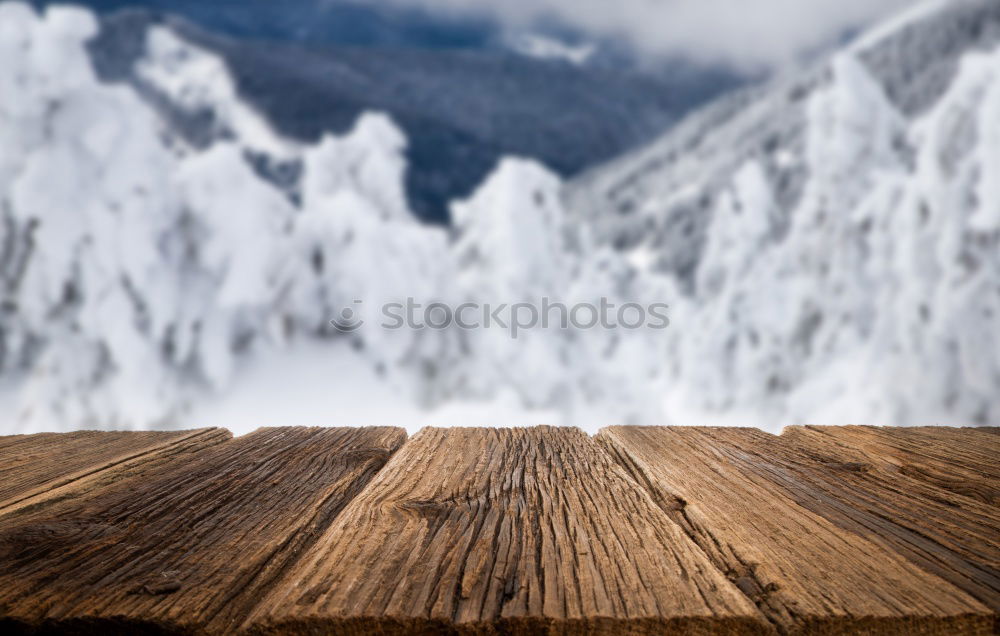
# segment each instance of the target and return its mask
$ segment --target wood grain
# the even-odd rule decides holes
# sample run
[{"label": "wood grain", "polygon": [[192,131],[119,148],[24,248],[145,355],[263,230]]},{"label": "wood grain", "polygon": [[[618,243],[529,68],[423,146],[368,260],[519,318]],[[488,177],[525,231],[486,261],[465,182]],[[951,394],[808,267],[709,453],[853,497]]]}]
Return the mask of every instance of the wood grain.
[{"label": "wood grain", "polygon": [[[783,632],[832,633],[956,634],[993,632],[995,619],[988,608],[961,590],[910,562],[881,543],[846,529],[817,512],[820,507],[804,505],[808,498],[830,499],[786,462],[780,439],[752,429],[640,428],[615,427],[603,430],[597,437],[655,496],[663,509],[681,526],[711,560]],[[852,475],[853,465],[842,465],[834,469]]]},{"label": "wood grain", "polygon": [[155,474],[105,490],[73,505],[62,505],[17,524],[0,523],[0,615],[7,618],[6,628],[76,630],[89,633],[192,632],[231,633],[257,602],[258,598],[320,535],[406,439],[402,429],[287,429],[265,429],[198,453],[185,462],[171,464]]},{"label": "wood grain", "polygon": [[833,427],[788,428],[781,437],[771,441],[769,454],[795,475],[800,487],[791,489],[799,503],[847,529],[883,545],[964,590],[996,611],[1000,611],[1000,437],[988,429]]},{"label": "wood grain", "polygon": [[0,633],[164,633],[509,634],[816,633],[972,634],[1000,632],[1000,440],[996,429],[792,427],[779,437],[750,429],[605,429],[595,440],[574,429],[427,429],[408,442],[399,429],[265,429],[239,440],[218,429],[165,433],[93,433],[0,437]]},{"label": "wood grain", "polygon": [[586,633],[590,634],[753,633],[771,629],[754,605],[724,576],[642,488],[593,440],[576,429],[426,429],[413,437],[278,584],[250,617],[252,630],[273,633]]},{"label": "wood grain", "polygon": [[0,517],[49,500],[69,497],[121,477],[148,462],[208,447],[230,439],[230,432],[219,429],[204,429],[192,431],[153,432],[108,432],[86,431],[59,434],[49,433],[0,437]]}]

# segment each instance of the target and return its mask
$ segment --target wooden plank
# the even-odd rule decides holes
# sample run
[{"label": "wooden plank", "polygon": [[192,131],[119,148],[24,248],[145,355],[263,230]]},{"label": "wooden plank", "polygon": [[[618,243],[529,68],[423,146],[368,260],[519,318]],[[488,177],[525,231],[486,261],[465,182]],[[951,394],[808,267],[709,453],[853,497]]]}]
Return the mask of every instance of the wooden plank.
[{"label": "wooden plank", "polygon": [[49,433],[0,437],[0,517],[51,499],[68,497],[135,470],[143,463],[221,443],[231,438],[231,433],[221,429],[203,429],[190,431],[153,432],[109,432],[87,431],[57,434]]},{"label": "wooden plank", "polygon": [[802,491],[808,487],[785,461],[777,438],[752,429],[646,428],[616,427],[603,430],[598,437],[655,494],[661,505],[781,631],[817,633],[935,633],[939,634],[992,633],[995,620],[989,609],[964,592],[916,566],[880,544],[846,530],[801,504],[809,496],[821,497],[823,493]]},{"label": "wooden plank", "polygon": [[172,465],[136,484],[133,480],[41,518],[36,515],[26,522],[0,529],[0,615],[7,617],[7,627],[72,629],[94,633],[170,630],[229,633],[302,550],[306,550],[406,439],[402,429],[285,429],[266,429],[201,452],[182,465]]},{"label": "wooden plank", "polygon": [[753,633],[771,630],[752,603],[727,580],[650,497],[598,444],[577,429],[426,429],[413,437],[262,602],[248,623],[255,631],[271,633],[531,633]]},{"label": "wooden plank", "polygon": [[779,440],[797,452],[809,454],[821,463],[832,463],[857,461],[893,474],[920,480],[958,496],[971,498],[993,507],[1000,506],[1000,437],[997,428],[956,428],[934,427],[894,428],[860,426],[826,427],[787,427]]},{"label": "wooden plank", "polygon": [[837,525],[882,544],[975,597],[994,610],[1000,612],[1000,437],[987,429],[836,427],[790,427],[772,443],[782,462],[794,475],[800,486],[792,490],[800,504],[834,521]]}]

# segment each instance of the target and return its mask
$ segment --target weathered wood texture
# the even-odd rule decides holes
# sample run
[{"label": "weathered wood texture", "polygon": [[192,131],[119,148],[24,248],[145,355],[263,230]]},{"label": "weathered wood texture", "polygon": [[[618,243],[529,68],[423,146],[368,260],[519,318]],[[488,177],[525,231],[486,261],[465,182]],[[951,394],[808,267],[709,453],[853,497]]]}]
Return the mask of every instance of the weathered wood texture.
[{"label": "weathered wood texture", "polygon": [[464,632],[529,631],[556,625],[558,631],[617,634],[629,630],[642,633],[693,632],[714,628],[713,633],[751,633],[768,628],[752,603],[726,579],[651,498],[598,444],[577,429],[425,429],[407,444],[262,603],[251,619],[277,633],[327,629],[337,633],[392,632],[452,625]]},{"label": "weathered wood texture", "polygon": [[56,629],[89,629],[96,633],[116,630],[205,630],[230,633],[301,551],[307,549],[345,506],[369,481],[406,438],[402,429],[288,429],[268,429],[207,449],[145,478],[141,484],[131,481],[79,501],[15,523],[0,522],[0,615],[8,618],[8,628],[39,626]]},{"label": "weathered wood texture", "polygon": [[788,428],[781,437],[773,459],[795,467],[807,489],[793,489],[800,504],[834,521],[837,525],[889,547],[916,564],[957,586],[993,609],[1000,612],[1000,439],[992,429],[956,429],[938,428],[882,429],[870,427],[821,428]]},{"label": "weathered wood texture", "polygon": [[662,634],[667,633],[1000,634],[1000,437],[995,429],[790,428],[780,437],[749,429],[608,428],[592,439],[576,429],[426,429],[408,441],[399,429],[265,429],[234,441],[227,432],[210,429],[177,433],[88,433],[0,438],[0,633],[238,633]]},{"label": "weathered wood texture", "polygon": [[205,429],[193,431],[158,432],[107,432],[85,431],[61,434],[49,433],[0,437],[0,516],[56,498],[65,498],[133,471],[145,463],[216,444],[231,438],[230,432],[219,429]]},{"label": "weathered wood texture", "polygon": [[[608,428],[598,438],[652,491],[662,506],[724,573],[742,589],[781,631],[940,633],[990,632],[993,628],[990,609],[963,591],[902,556],[885,534],[873,541],[871,527],[863,523],[879,514],[856,504],[855,497],[865,498],[864,469],[849,452],[835,459],[831,448],[806,431],[797,431],[792,440],[747,429],[650,428]],[[892,513],[906,510],[906,502],[921,495],[890,494],[901,485],[883,481],[883,491],[870,495],[870,503],[887,513],[875,527],[891,537],[899,525]],[[992,533],[993,549],[1000,533],[995,516],[978,518],[977,532]],[[827,454],[801,452],[804,437]],[[980,536],[972,544],[984,543]]]}]

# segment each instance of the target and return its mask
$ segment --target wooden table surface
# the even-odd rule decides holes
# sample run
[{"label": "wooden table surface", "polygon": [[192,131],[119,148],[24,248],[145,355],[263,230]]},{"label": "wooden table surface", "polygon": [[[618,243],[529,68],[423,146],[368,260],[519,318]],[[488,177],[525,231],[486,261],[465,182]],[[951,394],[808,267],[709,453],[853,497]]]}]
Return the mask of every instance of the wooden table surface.
[{"label": "wooden table surface", "polygon": [[754,429],[611,427],[592,437],[574,428],[514,429],[426,429],[410,438],[398,428],[270,428],[236,439],[223,429],[165,432],[71,433],[0,437],[0,633],[293,634],[1000,634],[1000,429],[795,427],[776,437]]}]

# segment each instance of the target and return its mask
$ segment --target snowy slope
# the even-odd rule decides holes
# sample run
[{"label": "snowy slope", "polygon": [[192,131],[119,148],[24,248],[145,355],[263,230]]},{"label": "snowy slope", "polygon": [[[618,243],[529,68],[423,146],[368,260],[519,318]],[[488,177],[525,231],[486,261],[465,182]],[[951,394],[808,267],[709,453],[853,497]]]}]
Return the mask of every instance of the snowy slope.
[{"label": "snowy slope", "polygon": [[[595,302],[603,296],[634,300],[662,298],[660,277],[639,275],[620,257],[569,225],[559,199],[560,180],[535,163],[508,159],[472,198],[457,206],[454,232],[417,223],[404,194],[406,137],[385,115],[366,114],[349,134],[306,144],[283,138],[251,107],[240,101],[223,60],[161,28],[152,28],[134,70],[142,86],[104,84],[91,67],[84,48],[99,28],[93,16],[81,9],[51,8],[41,17],[21,3],[2,3],[0,15],[0,183],[2,303],[0,361],[7,411],[2,432],[98,427],[193,426],[215,416],[242,430],[276,422],[251,420],[286,414],[285,424],[367,424],[353,417],[392,404],[391,413],[410,413],[412,422],[427,423],[426,412],[452,418],[502,405],[505,411],[559,415],[613,413],[614,422],[656,417],[648,388],[656,375],[657,341],[641,331],[628,338],[608,331],[583,339],[571,330],[550,330],[512,339],[505,330],[382,329],[372,324],[346,335],[330,323],[359,300],[367,309],[398,301],[495,302],[535,301],[543,294]],[[260,157],[302,166],[295,188],[280,188],[261,171]],[[204,118],[215,130],[199,144],[179,132],[178,120]]]},{"label": "snowy slope", "polygon": [[589,174],[569,188],[567,204],[595,228],[595,236],[677,282],[684,295],[674,306],[666,418],[675,422],[737,422],[775,427],[785,424],[997,424],[1000,417],[1000,151],[1000,4],[994,0],[927,1],[875,30],[808,73],[729,97],[695,114],[655,143]]}]

